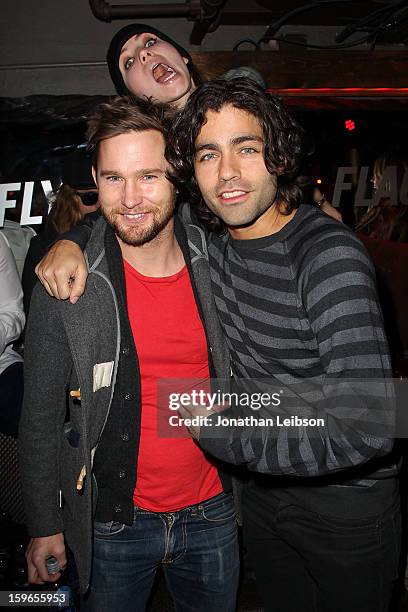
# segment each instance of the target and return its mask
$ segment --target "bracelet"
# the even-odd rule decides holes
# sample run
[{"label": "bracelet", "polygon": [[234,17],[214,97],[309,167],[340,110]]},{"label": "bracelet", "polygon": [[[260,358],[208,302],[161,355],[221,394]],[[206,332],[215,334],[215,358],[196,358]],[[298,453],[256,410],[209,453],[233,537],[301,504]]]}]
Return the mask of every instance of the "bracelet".
[{"label": "bracelet", "polygon": [[315,201],[316,206],[320,208],[322,205],[326,200],[325,196],[323,195],[319,200]]}]

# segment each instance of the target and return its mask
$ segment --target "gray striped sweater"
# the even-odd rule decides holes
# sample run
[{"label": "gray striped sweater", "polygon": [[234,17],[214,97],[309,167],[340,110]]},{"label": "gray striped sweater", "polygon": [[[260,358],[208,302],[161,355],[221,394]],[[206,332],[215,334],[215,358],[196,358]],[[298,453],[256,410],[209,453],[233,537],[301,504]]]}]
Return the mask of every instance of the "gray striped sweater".
[{"label": "gray striped sweater", "polygon": [[[394,417],[392,397],[390,361],[377,294],[373,266],[361,242],[348,228],[310,206],[302,205],[288,224],[276,234],[256,240],[234,240],[228,234],[209,237],[208,252],[215,300],[231,353],[232,372],[238,391],[283,391],[280,407],[264,408],[257,412],[257,420],[267,416],[275,418],[274,426],[237,425],[237,414],[243,418],[254,411],[238,404],[223,412],[223,417],[230,419],[231,426],[215,427],[219,415],[211,416],[211,425],[201,428],[200,445],[219,458],[237,464],[244,464],[258,473],[303,477],[317,477],[335,473],[354,473],[353,468],[359,466],[354,482],[369,485],[377,458],[387,454],[393,445],[390,433]],[[298,425],[277,427],[277,418],[296,414],[303,417],[321,417],[324,424],[314,427]]]}]

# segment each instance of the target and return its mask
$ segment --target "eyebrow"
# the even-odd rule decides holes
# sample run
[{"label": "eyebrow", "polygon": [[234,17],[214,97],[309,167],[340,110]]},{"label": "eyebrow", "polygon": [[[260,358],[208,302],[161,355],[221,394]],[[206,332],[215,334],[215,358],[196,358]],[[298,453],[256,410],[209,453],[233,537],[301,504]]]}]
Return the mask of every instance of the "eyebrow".
[{"label": "eyebrow", "polygon": [[[161,168],[145,168],[141,169],[135,173],[136,177],[139,177],[148,174],[154,174],[165,173],[165,169]],[[104,170],[99,173],[99,177],[113,176],[117,176],[122,177],[122,173],[116,170]]]},{"label": "eyebrow", "polygon": [[[119,57],[124,53],[127,51],[127,47],[125,46],[121,49]],[[141,35],[139,34],[135,34],[132,38],[137,38]]]},{"label": "eyebrow", "polygon": [[[247,142],[257,142],[263,144],[264,141],[262,137],[255,135],[251,134],[248,134],[235,137],[230,140],[230,144],[234,146]],[[205,143],[198,145],[195,149],[195,153],[198,153],[204,149],[209,150],[219,150],[219,145],[215,143]]]}]

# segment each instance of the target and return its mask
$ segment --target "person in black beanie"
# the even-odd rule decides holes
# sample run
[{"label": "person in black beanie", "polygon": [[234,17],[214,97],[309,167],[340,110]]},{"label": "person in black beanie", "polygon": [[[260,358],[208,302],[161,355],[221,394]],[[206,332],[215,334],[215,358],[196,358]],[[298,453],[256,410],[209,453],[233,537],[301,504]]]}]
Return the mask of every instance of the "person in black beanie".
[{"label": "person in black beanie", "polygon": [[171,103],[182,109],[189,96],[202,81],[189,53],[180,45],[168,36],[153,27],[143,24],[132,24],[124,27],[115,34],[108,48],[107,61],[111,78],[119,95],[132,94],[142,98],[150,98],[159,102]]}]

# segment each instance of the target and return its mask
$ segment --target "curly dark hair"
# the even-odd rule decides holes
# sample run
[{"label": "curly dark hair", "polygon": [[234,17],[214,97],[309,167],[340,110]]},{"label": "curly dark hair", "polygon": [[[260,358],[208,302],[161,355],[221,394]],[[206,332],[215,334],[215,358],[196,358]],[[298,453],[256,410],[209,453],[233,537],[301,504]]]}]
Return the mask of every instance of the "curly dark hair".
[{"label": "curly dark hair", "polygon": [[277,201],[282,204],[282,214],[288,214],[298,207],[302,200],[302,181],[299,175],[305,152],[305,144],[304,132],[279,99],[266,93],[255,81],[242,78],[235,78],[230,80],[216,79],[202,85],[193,92],[183,110],[177,116],[170,131],[165,156],[173,168],[170,177],[180,191],[187,188],[190,200],[200,221],[211,231],[222,233],[226,228],[225,223],[207,207],[200,193],[194,174],[195,142],[202,127],[206,121],[206,114],[209,110],[219,112],[222,107],[229,105],[247,112],[257,118],[262,128],[265,142],[264,151],[265,165],[269,172],[277,175]]}]

